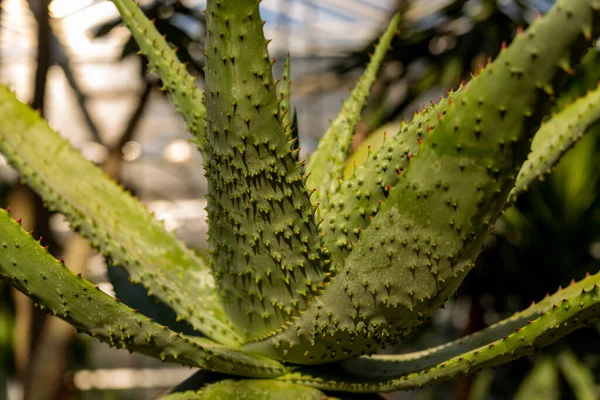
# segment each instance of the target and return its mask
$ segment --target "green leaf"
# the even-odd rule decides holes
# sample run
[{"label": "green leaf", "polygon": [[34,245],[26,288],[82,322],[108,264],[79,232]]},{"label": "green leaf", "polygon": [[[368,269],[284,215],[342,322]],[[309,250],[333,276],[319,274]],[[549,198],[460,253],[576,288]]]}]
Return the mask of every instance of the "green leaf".
[{"label": "green leaf", "polygon": [[536,363],[534,367],[526,376],[520,385],[514,397],[514,400],[557,400],[560,398],[558,370],[553,359],[549,357],[544,357]]},{"label": "green leaf", "polygon": [[240,341],[237,333],[231,328],[214,292],[214,285],[208,266],[197,256],[171,234],[142,206],[140,202],[107,177],[101,170],[88,161],[62,137],[51,129],[41,117],[27,106],[19,102],[6,87],[0,87],[0,150],[18,171],[25,182],[42,197],[49,208],[65,215],[72,227],[89,240],[93,246],[110,258],[112,264],[124,267],[129,273],[133,282],[143,284],[151,294],[167,304],[176,312],[179,318],[187,320],[194,328],[223,343],[235,345]]},{"label": "green leaf", "polygon": [[279,117],[280,104],[277,95],[257,0],[240,0],[226,2],[208,1],[206,12],[207,17],[206,68],[207,145],[205,168],[209,186],[208,204],[209,238],[213,250],[214,272],[221,300],[233,324],[249,338],[260,337],[279,327],[306,308],[306,303],[328,278],[320,250],[320,241],[314,216],[315,212],[304,183],[303,166],[298,161],[298,153]]},{"label": "green leaf", "polygon": [[183,116],[198,148],[202,151],[205,145],[205,121],[206,109],[203,103],[203,93],[196,87],[196,79],[188,74],[186,66],[178,60],[175,50],[170,47],[165,39],[159,33],[152,22],[147,18],[133,0],[111,0],[115,5],[139,46],[143,54],[148,58],[150,65],[160,76],[164,85],[163,90],[168,90],[170,94],[178,112]]},{"label": "green leaf", "polygon": [[573,103],[554,116],[541,127],[534,137],[531,147],[531,152],[522,167],[517,177],[515,185],[508,198],[514,201],[533,184],[539,180],[543,180],[552,168],[569,149],[594,126],[600,118],[600,86]]},{"label": "green leaf", "polygon": [[398,27],[400,17],[397,13],[390,22],[386,31],[382,36],[372,57],[365,71],[353,89],[349,98],[345,101],[339,114],[320,140],[317,148],[308,161],[305,171],[310,175],[307,180],[307,188],[316,190],[311,200],[316,204],[321,204],[318,215],[326,220],[330,210],[326,208],[330,194],[336,192],[339,184],[339,180],[343,175],[345,163],[351,144],[354,131],[360,120],[362,111],[366,104],[372,86],[376,79],[378,72]]},{"label": "green leaf", "polygon": [[207,386],[201,390],[196,392],[192,391],[172,394],[161,398],[161,400],[234,400],[240,399],[251,400],[336,400],[315,389],[301,385],[291,383],[272,380],[257,380],[248,379],[244,380],[224,380]]},{"label": "green leaf", "polygon": [[581,362],[571,351],[565,350],[560,353],[557,358],[558,365],[560,369],[573,391],[577,400],[593,400],[598,399],[599,394],[594,379],[593,371]]},{"label": "green leaf", "polygon": [[218,344],[210,340],[191,336],[184,336],[156,323],[109,296],[78,275],[73,274],[62,262],[57,260],[14,220],[10,216],[7,211],[0,209],[0,276],[14,287],[31,297],[39,307],[68,322],[80,332],[88,334],[115,347],[138,352],[166,361],[224,373],[253,377],[274,377],[286,372],[286,368],[275,361],[259,356],[250,355]]},{"label": "green leaf", "polygon": [[[261,352],[274,358],[300,364],[320,364],[376,352],[383,344],[396,344],[420,328],[430,315],[455,293],[481,251],[514,183],[515,172],[525,160],[530,142],[548,108],[561,77],[571,70],[569,62],[582,57],[600,28],[594,21],[600,12],[600,0],[558,0],[554,8],[524,31],[490,64],[480,70],[464,88],[407,126],[407,135],[399,134],[374,152],[363,168],[357,168],[352,177],[338,186],[327,207],[318,211],[324,218],[319,228],[325,233],[323,242],[331,257],[331,271],[337,275],[310,306],[288,327],[262,341],[245,345],[245,349]],[[435,124],[424,123],[429,117]]]},{"label": "green leaf", "polygon": [[343,361],[339,366],[343,373],[336,373],[337,368],[331,366],[305,367],[277,379],[299,383],[325,390],[338,390],[358,392],[385,392],[410,389],[471,374],[483,369],[496,366],[530,354],[540,348],[550,344],[577,329],[593,323],[600,318],[600,272],[567,287],[507,319],[474,334],[447,344],[418,352],[398,355],[380,355]]}]

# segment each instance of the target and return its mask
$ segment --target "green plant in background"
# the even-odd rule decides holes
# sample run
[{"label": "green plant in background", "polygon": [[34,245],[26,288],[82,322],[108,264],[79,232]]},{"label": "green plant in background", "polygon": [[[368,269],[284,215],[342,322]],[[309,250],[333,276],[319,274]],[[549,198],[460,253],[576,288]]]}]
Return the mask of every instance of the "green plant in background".
[{"label": "green plant in background", "polygon": [[[557,400],[561,398],[560,383],[561,374],[565,379],[572,397],[578,400],[595,400],[597,396],[593,374],[570,350],[562,350],[555,359],[547,355],[543,356],[536,361],[533,368],[527,374],[521,382],[513,398],[517,400]],[[469,400],[481,400],[489,398],[494,371],[487,369],[478,374],[468,396]]]},{"label": "green plant in background", "polygon": [[0,149],[26,182],[43,197],[51,209],[59,211],[113,263],[128,270],[132,281],[140,284],[206,337],[183,335],[163,327],[107,295],[67,269],[4,211],[0,212],[0,275],[46,310],[107,343],[172,362],[229,375],[228,379],[208,385],[198,393],[174,394],[173,398],[236,398],[243,392],[258,398],[325,398],[321,390],[376,393],[411,388],[468,374],[521,357],[597,320],[600,315],[600,273],[586,277],[510,318],[470,336],[439,347],[403,355],[372,355],[386,345],[396,344],[417,330],[453,295],[471,268],[503,208],[548,171],[566,150],[600,118],[599,88],[569,105],[542,124],[565,76],[593,43],[600,16],[599,0],[562,0],[465,85],[422,112],[396,134],[363,151],[368,155],[344,175],[353,133],[386,50],[393,37],[400,17],[394,17],[364,74],[306,165],[298,160],[297,139],[291,126],[288,78],[275,86],[257,0],[209,0],[206,8],[205,89],[203,93],[159,33],[131,0],[113,0],[142,50],[172,96],[201,153],[209,185],[208,212],[210,255],[205,260],[184,247],[134,199],[85,159],[6,88],[0,89]]}]

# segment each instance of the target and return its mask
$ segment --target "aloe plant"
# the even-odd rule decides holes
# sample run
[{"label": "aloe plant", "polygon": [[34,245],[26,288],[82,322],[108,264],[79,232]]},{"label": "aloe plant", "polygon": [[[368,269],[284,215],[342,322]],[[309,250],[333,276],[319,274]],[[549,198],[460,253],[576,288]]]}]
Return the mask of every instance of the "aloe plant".
[{"label": "aloe plant", "polygon": [[44,198],[49,208],[65,214],[73,229],[81,233],[116,266],[125,267],[134,283],[140,283],[205,337],[183,335],[162,326],[100,291],[55,259],[5,211],[0,211],[0,277],[32,298],[42,308],[74,325],[80,331],[116,346],[171,362],[229,375],[226,379],[195,392],[175,394],[173,398],[237,398],[241,392],[257,398],[325,398],[320,390],[375,393],[412,388],[464,375],[526,355],[600,318],[600,273],[587,276],[498,324],[446,345],[402,355],[376,355],[383,346],[396,344],[423,326],[432,313],[452,297],[472,267],[503,208],[550,170],[563,153],[600,118],[599,88],[550,117],[548,111],[564,80],[598,35],[600,0],[561,0],[468,82],[416,116],[396,134],[365,150],[368,155],[345,175],[353,132],[400,17],[395,15],[373,55],[370,64],[307,163],[301,162],[290,112],[289,61],[282,81],[277,87],[262,29],[258,0],[209,0],[205,11],[207,28],[205,86],[202,92],[172,50],[132,0],[112,0],[141,49],[163,81],[203,157],[209,187],[208,214],[210,254],[204,260],[176,239],[134,198],[83,157],[6,88],[0,88],[0,149],[26,182]]}]

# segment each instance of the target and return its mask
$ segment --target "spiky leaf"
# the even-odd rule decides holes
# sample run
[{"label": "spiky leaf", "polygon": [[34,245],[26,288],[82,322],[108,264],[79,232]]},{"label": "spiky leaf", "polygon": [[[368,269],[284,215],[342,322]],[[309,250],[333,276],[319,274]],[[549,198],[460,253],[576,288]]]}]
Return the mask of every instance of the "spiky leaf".
[{"label": "spiky leaf", "polygon": [[233,323],[249,337],[256,337],[279,326],[305,308],[308,300],[326,280],[325,266],[319,251],[319,239],[312,206],[304,182],[302,167],[280,120],[278,100],[257,0],[224,1],[212,0],[207,3],[206,83],[207,131],[205,168],[209,186],[208,202],[209,236],[214,258],[214,272],[223,304]]},{"label": "spiky leaf", "polygon": [[[529,140],[536,131],[550,103],[549,99],[565,72],[570,70],[569,61],[581,57],[591,44],[600,8],[599,0],[559,0],[551,11],[533,24],[450,101],[440,104],[435,127],[420,126],[429,132],[426,138],[406,136],[419,149],[418,153],[404,152],[405,164],[391,162],[399,152],[384,144],[370,163],[377,165],[381,173],[364,177],[358,173],[341,187],[348,196],[332,204],[331,218],[325,220],[328,245],[337,277],[293,324],[265,340],[245,345],[250,349],[284,360],[312,364],[329,362],[358,355],[372,353],[385,343],[395,343],[413,332],[455,292],[481,250],[489,229],[498,216],[529,148]],[[382,185],[383,177],[394,173],[395,184]],[[379,191],[369,191],[362,188],[373,183],[381,185]],[[362,199],[364,207],[349,205]]]},{"label": "spiky leaf", "polygon": [[48,251],[28,233],[4,210],[0,209],[0,276],[16,288],[32,298],[37,305],[75,326],[79,331],[93,336],[113,346],[138,352],[166,361],[220,372],[252,377],[274,377],[286,372],[286,368],[275,361],[263,357],[251,355],[220,345],[208,339],[182,335],[156,323],[109,296],[79,276],[74,274],[61,262],[52,257]]},{"label": "spiky leaf", "polygon": [[49,208],[65,215],[73,228],[90,240],[91,244],[109,258],[113,264],[125,267],[134,283],[143,283],[150,293],[174,309],[180,318],[187,320],[196,329],[221,342],[234,345],[239,342],[238,334],[232,330],[214,292],[214,284],[207,265],[164,228],[138,201],[105,175],[102,171],[87,160],[61,136],[52,130],[40,116],[16,98],[6,87],[0,87],[0,150],[18,171],[25,182],[42,197]]},{"label": "spiky leaf", "polygon": [[531,152],[522,167],[517,177],[515,185],[508,198],[514,201],[533,184],[538,180],[543,180],[544,176],[549,173],[554,165],[560,160],[561,156],[573,146],[600,118],[600,86],[565,108],[559,113],[546,122],[536,134],[531,145]]},{"label": "spiky leaf", "polygon": [[194,141],[200,150],[204,148],[205,134],[205,119],[206,109],[203,103],[203,93],[196,86],[196,79],[188,74],[186,67],[179,60],[175,52],[143,13],[133,0],[111,0],[117,8],[123,20],[131,32],[142,52],[148,59],[153,70],[158,73],[164,84],[163,90],[168,90],[177,110],[184,118],[190,131],[194,136]]},{"label": "spiky leaf", "polygon": [[560,369],[573,391],[577,400],[593,400],[598,398],[599,392],[596,386],[594,379],[593,371],[577,358],[571,351],[565,350],[560,353],[557,358],[557,362]]},{"label": "spiky leaf", "polygon": [[345,101],[339,114],[322,137],[315,152],[311,155],[305,169],[310,175],[306,182],[309,189],[317,189],[312,199],[313,203],[320,203],[319,216],[326,220],[333,210],[329,206],[329,196],[337,191],[339,180],[343,175],[345,163],[350,147],[356,126],[360,120],[361,113],[366,104],[371,88],[397,29],[400,17],[397,13],[391,20],[387,29],[381,38],[367,68],[353,89],[349,98]]},{"label": "spiky leaf", "polygon": [[341,363],[341,368],[345,373],[335,373],[331,366],[306,367],[278,379],[287,380],[312,386],[325,390],[339,390],[357,392],[384,392],[409,389],[470,374],[482,369],[499,365],[529,354],[542,347],[550,344],[574,330],[593,323],[600,318],[600,272],[568,287],[546,298],[528,309],[475,334],[441,346],[414,353],[395,355],[381,355],[348,360]]}]

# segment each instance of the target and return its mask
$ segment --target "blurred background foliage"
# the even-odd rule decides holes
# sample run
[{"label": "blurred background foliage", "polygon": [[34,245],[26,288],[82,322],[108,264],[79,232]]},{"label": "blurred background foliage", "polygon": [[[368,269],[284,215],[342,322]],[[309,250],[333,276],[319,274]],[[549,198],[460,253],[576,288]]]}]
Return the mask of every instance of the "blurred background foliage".
[{"label": "blurred background foliage", "polygon": [[[433,346],[476,331],[530,305],[555,289],[600,268],[600,125],[574,147],[550,175],[506,210],[478,263],[455,298],[434,316],[428,328],[394,350],[403,352]],[[45,115],[55,104],[45,90],[52,85],[52,72],[60,68],[74,100],[63,114],[80,121],[87,139],[78,143],[86,154],[146,202],[181,237],[202,252],[204,227],[190,230],[190,219],[204,225],[204,214],[184,210],[201,207],[204,190],[198,159],[187,153],[184,128],[160,92],[160,80],[146,69],[146,60],[137,54],[137,47],[116,17],[101,18],[87,29],[91,43],[118,37],[119,48],[112,53],[117,67],[134,62],[137,81],[126,113],[119,112],[120,124],[106,127],[106,121],[98,116],[97,92],[86,83],[72,49],[55,22],[65,18],[49,0],[28,0],[28,24],[36,26],[34,64],[24,98]],[[390,0],[372,5],[384,9],[378,26],[384,27],[385,16],[400,10],[405,16],[357,132],[356,143],[379,140],[385,131],[394,134],[401,119],[410,120],[414,111],[438,99],[447,90],[458,85],[514,38],[517,27],[525,27],[552,6],[552,0]],[[131,357],[76,335],[70,327],[33,309],[30,302],[0,282],[0,399],[149,399],[194,372],[165,367],[142,356]],[[410,392],[385,395],[387,399],[563,399],[590,400],[599,398],[600,368],[600,326],[576,332],[537,355],[458,381]],[[334,116],[349,87],[363,69],[379,33],[377,27],[359,44],[320,48],[318,38],[305,34],[305,52],[296,56],[292,51],[293,103],[297,105],[301,139],[306,152],[311,151],[324,127],[323,121]],[[148,297],[143,288],[133,286],[122,269],[108,268],[87,246],[85,241],[60,229],[60,217],[44,211],[38,198],[22,186],[4,165],[0,187],[0,205],[9,206],[59,254],[105,290],[162,323],[192,333],[191,328],[175,321],[172,311]],[[202,86],[204,19],[200,1],[158,0],[142,2],[142,8],[156,23]],[[567,84],[567,92],[555,107],[585,93],[600,81],[600,53],[594,50]],[[296,39],[286,19],[295,0],[279,1],[274,9],[265,10],[266,26],[277,25],[272,57],[283,58],[287,44]],[[18,0],[0,0],[2,13],[0,33],[16,29],[10,12]],[[149,190],[142,171],[161,187]],[[336,13],[336,1],[327,1],[327,12]],[[155,123],[161,119],[176,120],[165,128]],[[299,18],[310,32],[310,15]],[[106,2],[102,0],[85,0],[88,6]],[[282,63],[275,63],[275,73],[281,75]],[[195,178],[176,180],[173,176],[182,175]],[[158,133],[171,132],[168,141]],[[174,149],[172,153],[159,152],[165,147]],[[3,69],[11,61],[0,59]],[[149,128],[160,132],[148,137]],[[350,22],[360,26],[360,16]],[[102,81],[101,71],[92,76]],[[167,201],[168,211],[159,212]]]}]

